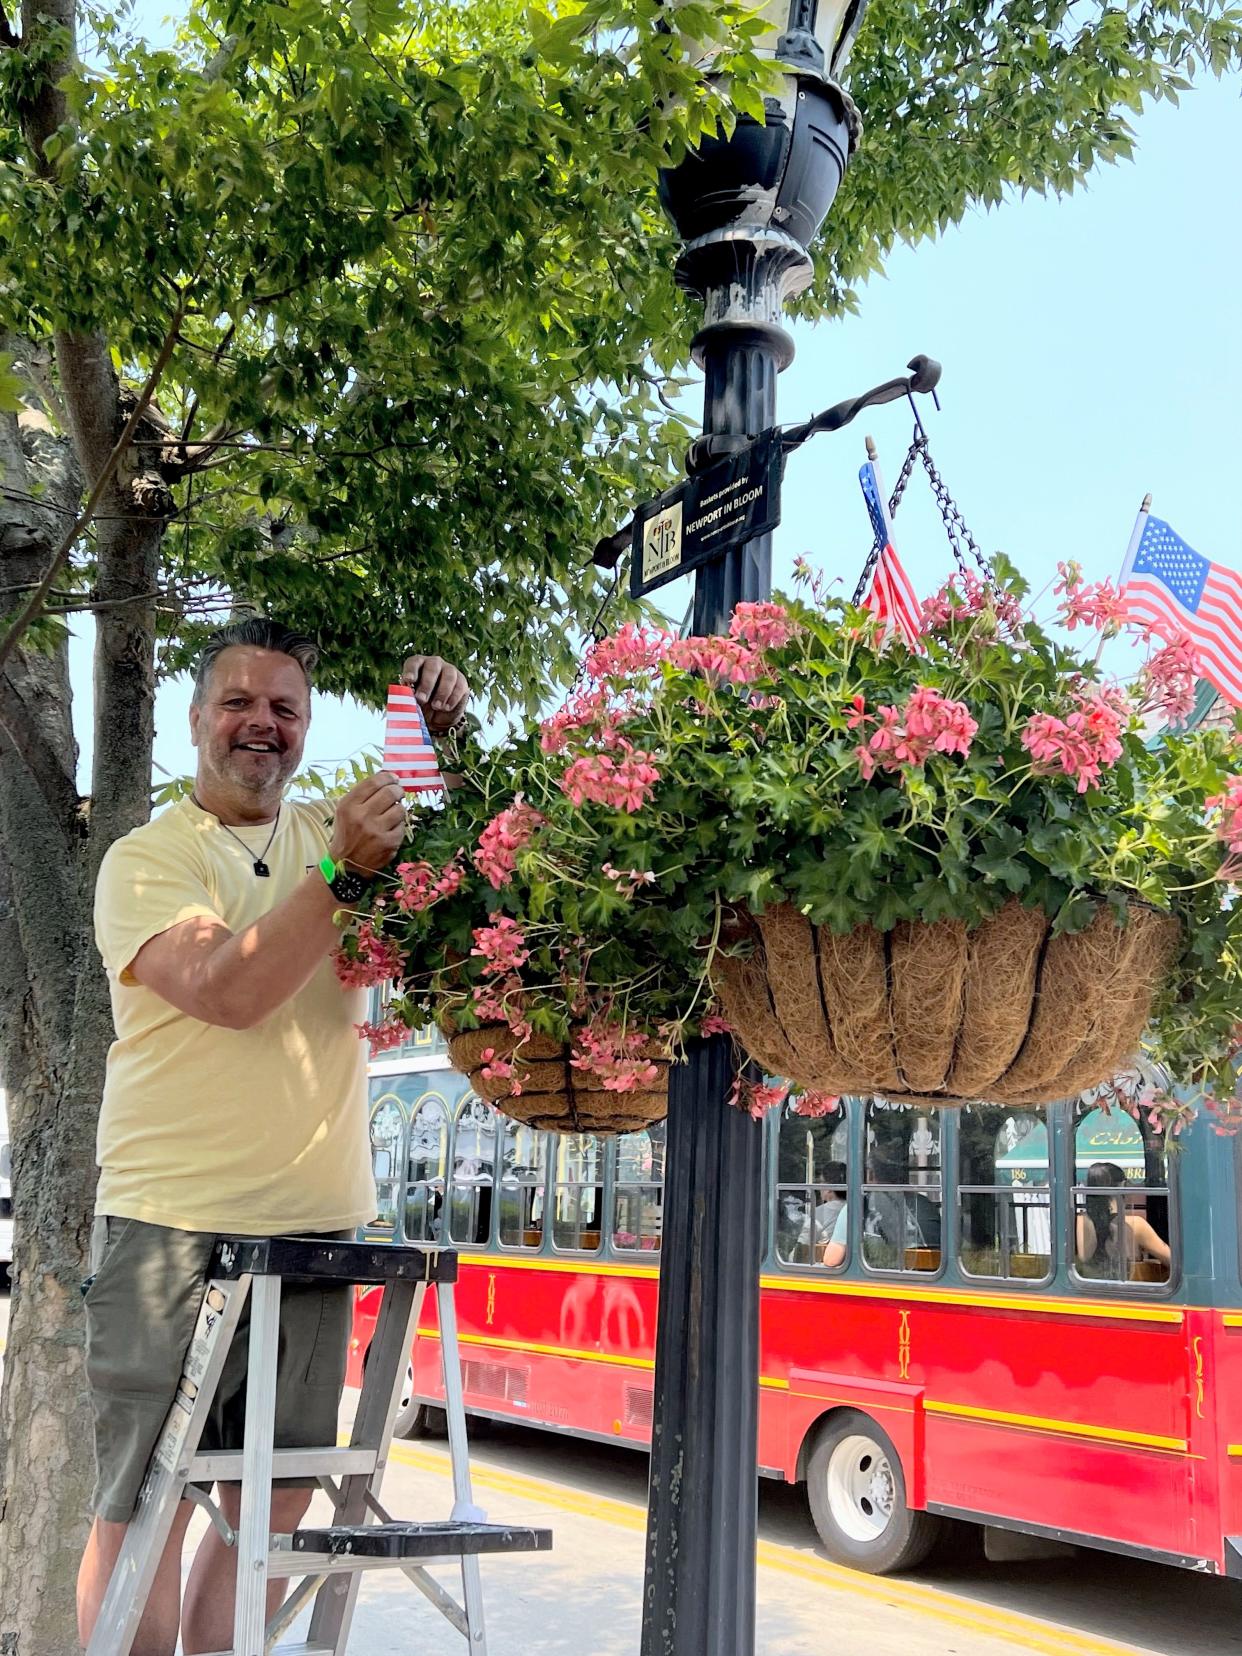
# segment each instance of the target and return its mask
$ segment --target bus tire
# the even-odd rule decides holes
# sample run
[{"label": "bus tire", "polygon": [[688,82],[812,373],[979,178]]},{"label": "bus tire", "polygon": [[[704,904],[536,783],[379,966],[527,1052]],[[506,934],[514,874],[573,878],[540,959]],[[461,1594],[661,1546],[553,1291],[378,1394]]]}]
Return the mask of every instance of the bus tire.
[{"label": "bus tire", "polygon": [[412,1362],[408,1363],[393,1429],[394,1436],[406,1439],[414,1439],[432,1435],[432,1409],[427,1405],[420,1403],[413,1395],[414,1380]]},{"label": "bus tire", "polygon": [[927,1558],[943,1526],[939,1516],[908,1507],[900,1458],[885,1432],[862,1412],[847,1409],[832,1416],[819,1431],[807,1463],[807,1496],[812,1519],[824,1547],[834,1562],[880,1575],[911,1569]]}]

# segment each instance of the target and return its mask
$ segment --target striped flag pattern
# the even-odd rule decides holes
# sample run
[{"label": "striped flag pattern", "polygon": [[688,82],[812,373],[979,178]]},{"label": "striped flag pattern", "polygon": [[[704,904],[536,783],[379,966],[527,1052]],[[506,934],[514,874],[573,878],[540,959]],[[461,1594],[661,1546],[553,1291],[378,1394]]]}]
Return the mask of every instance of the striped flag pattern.
[{"label": "striped flag pattern", "polygon": [[886,640],[894,631],[913,652],[919,649],[922,607],[892,544],[892,529],[882,484],[875,463],[869,460],[860,469],[859,478],[873,527],[874,541],[880,549],[871,585],[863,604],[881,622],[881,637]]},{"label": "striped flag pattern", "polygon": [[395,683],[388,688],[383,755],[383,767],[393,773],[402,782],[406,792],[444,789],[444,783],[422,711],[410,686]]},{"label": "striped flag pattern", "polygon": [[1233,705],[1242,705],[1242,574],[1200,556],[1163,521],[1153,517],[1145,507],[1140,512],[1121,573],[1119,590],[1131,618],[1149,626],[1153,632],[1170,643],[1186,637],[1198,654],[1201,673]]}]

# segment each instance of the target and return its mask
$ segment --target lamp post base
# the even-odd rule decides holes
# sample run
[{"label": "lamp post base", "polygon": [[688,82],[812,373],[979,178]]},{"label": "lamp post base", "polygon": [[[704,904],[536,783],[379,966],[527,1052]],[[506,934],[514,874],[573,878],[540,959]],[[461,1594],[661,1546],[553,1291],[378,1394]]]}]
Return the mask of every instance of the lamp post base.
[{"label": "lamp post base", "polygon": [[758,1387],[758,1282],[763,1232],[762,1125],[727,1103],[735,1072],[732,1042],[719,1036],[692,1044],[687,1063],[671,1071],[653,1430],[642,1656],[750,1656],[754,1649]]}]

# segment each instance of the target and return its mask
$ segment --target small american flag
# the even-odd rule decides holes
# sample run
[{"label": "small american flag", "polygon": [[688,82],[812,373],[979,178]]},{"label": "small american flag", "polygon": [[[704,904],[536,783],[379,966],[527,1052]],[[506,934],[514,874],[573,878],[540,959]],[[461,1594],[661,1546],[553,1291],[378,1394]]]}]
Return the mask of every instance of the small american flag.
[{"label": "small american flag", "polygon": [[912,651],[919,650],[921,607],[911,583],[893,547],[891,523],[878,470],[874,462],[868,461],[860,469],[859,478],[873,528],[874,544],[880,548],[871,586],[864,600],[864,607],[877,617],[881,624],[881,635],[885,640],[895,631]]},{"label": "small american flag", "polygon": [[410,685],[396,684],[389,686],[386,714],[383,756],[383,767],[399,778],[407,792],[445,788],[422,711]]},{"label": "small american flag", "polygon": [[1193,550],[1164,521],[1151,516],[1146,506],[1139,513],[1118,586],[1131,618],[1149,625],[1154,633],[1172,643],[1186,637],[1199,654],[1201,672],[1230,703],[1242,706],[1242,576],[1227,567],[1213,563]]}]

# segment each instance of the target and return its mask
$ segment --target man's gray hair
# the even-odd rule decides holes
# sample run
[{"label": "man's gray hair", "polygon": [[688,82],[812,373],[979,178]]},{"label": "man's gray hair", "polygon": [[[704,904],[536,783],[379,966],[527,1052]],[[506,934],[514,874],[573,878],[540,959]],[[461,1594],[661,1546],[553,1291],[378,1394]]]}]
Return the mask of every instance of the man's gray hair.
[{"label": "man's gray hair", "polygon": [[211,673],[218,658],[226,649],[239,646],[263,649],[290,656],[301,667],[309,689],[314,681],[312,676],[318,660],[319,649],[312,639],[268,618],[252,616],[228,624],[210,636],[203,647],[196,664],[193,702],[198,705],[204,698]]}]

